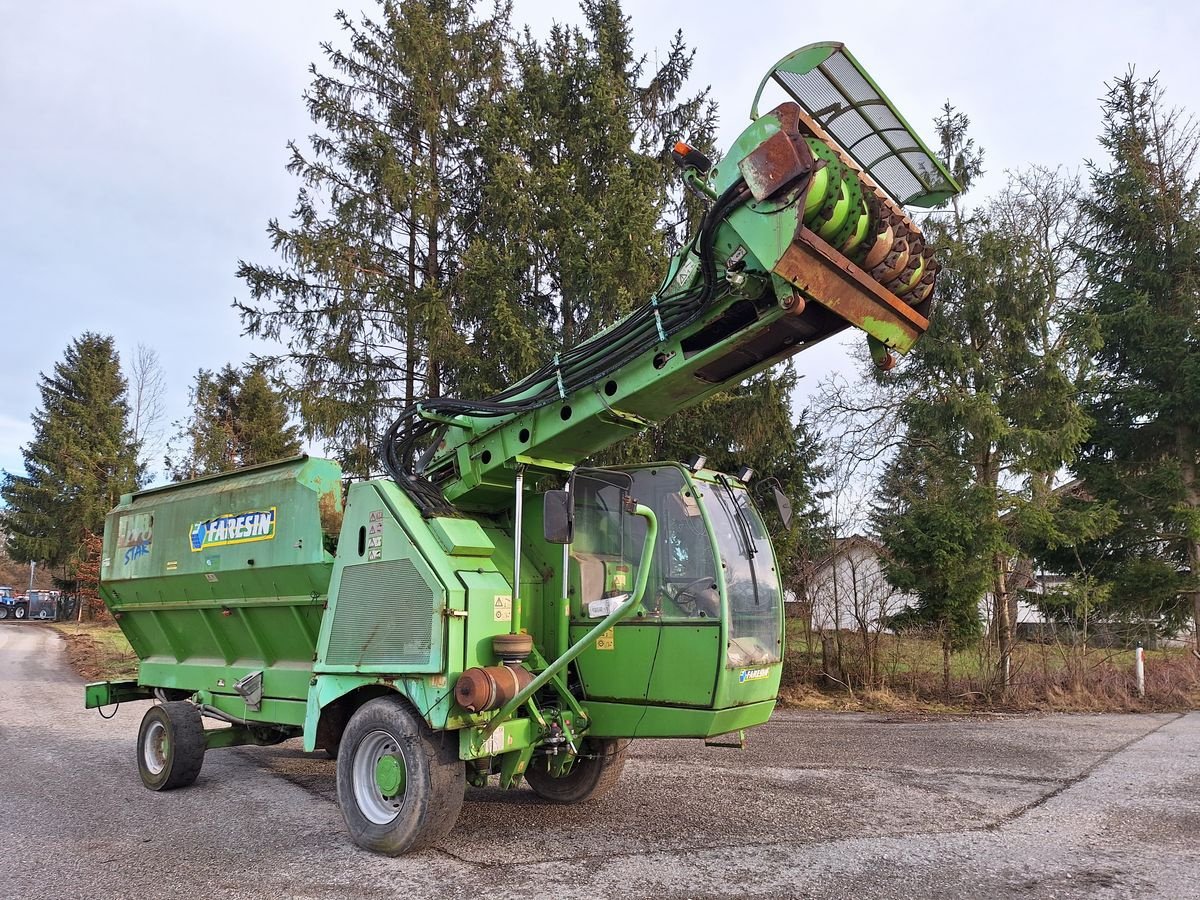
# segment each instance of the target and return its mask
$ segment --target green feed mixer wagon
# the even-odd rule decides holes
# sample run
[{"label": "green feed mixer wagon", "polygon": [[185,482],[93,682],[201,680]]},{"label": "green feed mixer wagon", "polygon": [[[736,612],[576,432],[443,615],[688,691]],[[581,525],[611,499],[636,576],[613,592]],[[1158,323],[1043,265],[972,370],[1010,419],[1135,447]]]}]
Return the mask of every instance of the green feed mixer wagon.
[{"label": "green feed mixer wagon", "polygon": [[673,149],[683,177],[709,204],[695,235],[669,262],[661,286],[647,304],[486,401],[430,398],[404,411],[387,433],[379,454],[387,476],[348,484],[333,461],[302,457],[127,495],[107,518],[101,574],[103,598],[141,660],[137,681],[88,684],[87,707],[150,699],[135,749],[141,780],[154,791],[193,783],[208,749],[302,738],[304,748],[336,755],[338,800],[352,838],[365,848],[394,855],[434,843],[452,829],[467,785],[527,786],[550,803],[582,803],[610,788],[620,775],[631,738],[688,738],[738,744],[741,731],[765,722],[775,706],[783,652],[782,585],[773,547],[751,496],[752,472],[716,473],[699,458],[614,469],[587,466],[594,454],[851,326],[862,330],[877,362],[886,368],[925,332],[938,265],[905,207],[939,206],[959,188],[845,46],[822,42],[789,54],[767,73],[788,99],[760,115],[756,96],[749,125],[717,164],[682,142]]}]

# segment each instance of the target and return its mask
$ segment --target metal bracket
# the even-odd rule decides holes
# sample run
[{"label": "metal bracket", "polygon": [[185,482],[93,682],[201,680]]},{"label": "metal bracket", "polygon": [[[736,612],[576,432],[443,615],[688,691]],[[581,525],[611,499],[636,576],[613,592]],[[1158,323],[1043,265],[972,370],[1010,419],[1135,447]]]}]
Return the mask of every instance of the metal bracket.
[{"label": "metal bracket", "polygon": [[248,710],[261,711],[263,692],[262,678],[264,673],[260,670],[246,675],[234,684],[234,689],[246,702]]},{"label": "metal bracket", "polygon": [[[736,732],[737,738],[737,742],[727,741],[715,741],[706,738],[704,741],[706,747],[720,748],[745,749],[747,744],[745,729],[740,729]],[[720,735],[716,737],[724,737],[724,735]],[[733,731],[727,734],[734,734]]]}]

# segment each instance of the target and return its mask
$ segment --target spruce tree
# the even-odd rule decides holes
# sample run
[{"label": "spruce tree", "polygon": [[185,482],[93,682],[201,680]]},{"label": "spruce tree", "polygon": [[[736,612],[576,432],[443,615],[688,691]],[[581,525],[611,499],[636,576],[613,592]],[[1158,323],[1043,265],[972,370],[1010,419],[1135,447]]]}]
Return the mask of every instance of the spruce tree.
[{"label": "spruce tree", "polygon": [[[956,203],[952,215],[927,219],[923,226],[927,239],[936,244],[942,266],[930,329],[895,372],[880,376],[891,384],[910,446],[927,448],[931,455],[923,464],[947,465],[946,483],[955,483],[959,472],[968,472],[977,494],[969,507],[982,517],[977,528],[993,540],[966,549],[988,555],[993,599],[993,631],[999,651],[995,680],[1003,690],[1009,678],[1019,572],[1027,571],[1032,547],[1064,538],[1056,526],[1056,501],[1051,488],[1056,475],[1073,461],[1089,424],[1077,397],[1082,357],[1078,334],[1068,327],[1076,306],[1078,279],[1071,247],[1078,236],[1078,187],[1056,173],[1032,169],[1013,174],[1005,191],[993,201],[971,211]],[[980,152],[967,136],[968,120],[948,105],[937,122],[944,158],[968,183],[982,171]],[[971,601],[977,605],[985,587]]]},{"label": "spruce tree", "polygon": [[[924,444],[905,443],[890,463],[880,486],[880,499],[873,513],[873,525],[888,551],[884,569],[889,581],[899,590],[916,595],[916,605],[900,615],[898,620],[932,627],[942,645],[944,690],[948,696],[950,688],[950,655],[970,645],[980,637],[979,600],[994,578],[993,555],[1004,539],[994,513],[995,493],[979,481],[970,463],[957,453],[943,453]],[[949,434],[944,444],[953,444]]]},{"label": "spruce tree", "polygon": [[177,431],[169,446],[165,464],[168,475],[174,480],[184,480],[297,455],[302,446],[298,428],[289,422],[287,407],[281,393],[273,388],[260,368],[246,371],[227,365],[217,372],[200,368],[189,391],[192,413],[186,420],[176,423]]},{"label": "spruce tree", "polygon": [[634,53],[632,25],[616,0],[586,0],[582,28],[554,25],[545,41],[537,41],[527,29],[514,45],[512,89],[497,95],[483,109],[489,140],[479,148],[477,182],[482,186],[473,216],[477,231],[466,252],[457,297],[458,342],[450,380],[461,395],[486,397],[649,300],[685,227],[681,183],[667,148],[682,137],[707,146],[715,126],[715,110],[705,90],[684,94],[694,55],[678,33],[661,61],[651,69],[647,58]]},{"label": "spruce tree", "polygon": [[350,472],[369,472],[380,433],[400,409],[420,397],[442,393],[444,359],[452,342],[451,288],[469,225],[462,215],[481,187],[469,178],[476,146],[488,140],[486,124],[476,115],[481,98],[503,87],[508,6],[500,3],[488,17],[475,16],[473,0],[405,0],[382,3],[376,18],[336,15],[348,46],[322,45],[326,67],[312,66],[312,84],[305,98],[317,130],[306,150],[291,142],[288,168],[302,183],[288,226],[272,218],[267,231],[281,264],[239,263],[238,274],[249,286],[250,301],[235,304],[248,334],[281,341],[286,349],[277,362],[287,377],[285,399],[298,411],[307,436],[325,441]]},{"label": "spruce tree", "polygon": [[34,436],[22,450],[25,474],[6,473],[0,491],[6,508],[0,511],[0,529],[6,533],[8,554],[20,562],[35,560],[54,567],[69,563],[82,549],[86,535],[101,532],[106,513],[115,506],[121,495],[138,487],[142,471],[137,461],[138,449],[130,424],[126,384],[112,337],[89,332],[73,340],[50,375],[40,375],[41,406],[32,416]]},{"label": "spruce tree", "polygon": [[1093,284],[1087,320],[1101,343],[1089,406],[1096,424],[1079,468],[1089,493],[1116,506],[1122,523],[1106,543],[1102,570],[1113,586],[1112,603],[1143,609],[1175,622],[1185,608],[1192,615],[1200,641],[1200,348],[1200,185],[1195,166],[1200,139],[1194,124],[1166,106],[1155,78],[1140,79],[1131,71],[1113,81],[1103,101],[1104,129],[1100,139],[1109,159],[1089,166],[1093,195],[1084,207],[1095,232],[1084,253]]}]

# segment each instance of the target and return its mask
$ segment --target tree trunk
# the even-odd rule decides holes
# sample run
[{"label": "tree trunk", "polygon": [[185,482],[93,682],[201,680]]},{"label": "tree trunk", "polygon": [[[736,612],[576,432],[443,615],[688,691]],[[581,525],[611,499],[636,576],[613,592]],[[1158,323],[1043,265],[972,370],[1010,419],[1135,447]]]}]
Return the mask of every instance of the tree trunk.
[{"label": "tree trunk", "polygon": [[997,553],[994,558],[994,575],[993,598],[999,656],[997,664],[996,681],[1002,694],[1008,689],[1011,666],[1012,640],[1012,620],[1006,570],[1007,561],[1003,553]]},{"label": "tree trunk", "polygon": [[943,691],[945,700],[949,702],[951,698],[951,643],[948,630],[944,630],[942,642],[943,660]]},{"label": "tree trunk", "polygon": [[[428,189],[428,236],[424,287],[431,293],[438,294],[442,288],[439,256],[441,227],[440,176],[439,168],[441,145],[440,135],[436,126],[429,132]],[[440,310],[432,310],[426,316],[427,330],[425,346],[427,356],[426,371],[426,396],[431,398],[440,397]]]},{"label": "tree trunk", "polygon": [[[409,230],[408,241],[407,308],[405,312],[405,408],[416,402],[416,390],[415,383],[418,335],[417,330],[417,317],[413,308],[412,301],[417,289],[417,239],[415,213]],[[410,198],[410,214],[415,208],[415,198]]]},{"label": "tree trunk", "polygon": [[[1179,428],[1177,435],[1177,447],[1186,503],[1192,511],[1200,510],[1200,488],[1197,483],[1195,442],[1190,427],[1185,425]],[[1191,534],[1187,542],[1187,554],[1190,572],[1193,580],[1200,580],[1200,539]],[[1193,636],[1197,652],[1200,653],[1200,581],[1198,581],[1192,592],[1193,624],[1194,630]]]}]

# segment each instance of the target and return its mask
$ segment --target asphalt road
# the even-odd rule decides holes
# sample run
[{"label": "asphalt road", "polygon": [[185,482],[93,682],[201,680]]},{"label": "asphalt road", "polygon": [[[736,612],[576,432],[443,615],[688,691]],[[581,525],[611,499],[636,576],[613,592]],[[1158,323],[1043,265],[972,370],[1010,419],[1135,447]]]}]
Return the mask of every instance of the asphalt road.
[{"label": "asphalt road", "polygon": [[782,713],[754,733],[747,751],[705,748],[698,742],[638,741],[617,791],[594,806],[556,807],[542,804],[528,791],[471,790],[455,830],[441,848],[395,860],[359,851],[345,835],[334,797],[334,764],[294,745],[213,751],[194,787],[164,794],[144,790],[135,771],[134,740],[146,703],[124,705],[110,722],[82,709],[81,682],[68,670],[58,635],[35,625],[0,624],[0,898],[280,897],[1049,897],[1200,897],[1200,714],[1051,716],[924,720],[881,716]]}]

